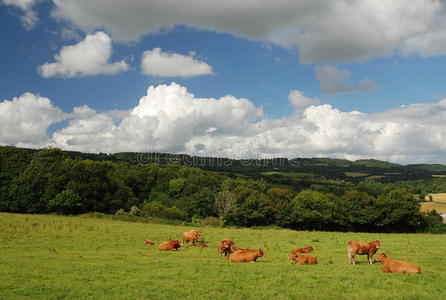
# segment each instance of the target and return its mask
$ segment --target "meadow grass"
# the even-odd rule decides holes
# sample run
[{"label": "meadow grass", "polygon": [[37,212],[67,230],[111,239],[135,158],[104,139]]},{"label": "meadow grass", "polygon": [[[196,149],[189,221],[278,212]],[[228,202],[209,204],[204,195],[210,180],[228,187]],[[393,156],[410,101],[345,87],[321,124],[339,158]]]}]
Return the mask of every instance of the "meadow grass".
[{"label": "meadow grass", "polygon": [[[157,244],[170,238],[180,238],[182,233],[193,227],[153,224],[134,223],[77,217],[11,214],[0,213],[0,299],[215,299],[445,299],[446,265],[446,235],[422,234],[388,234],[293,231],[282,229],[248,229],[205,227],[195,227],[202,231],[206,241],[210,242],[210,248],[184,247],[177,252],[158,252],[156,246],[149,247],[143,244],[144,239],[151,239]],[[422,275],[384,274],[380,264],[368,265],[364,256],[357,256],[358,265],[354,266],[347,263],[346,243],[351,239],[367,241],[378,239],[383,241],[382,249],[392,258],[414,262],[421,266]],[[220,257],[215,248],[217,242],[224,238],[234,239],[239,247],[260,248],[265,249],[267,256],[256,263],[232,263]],[[313,245],[320,264],[312,266],[293,265],[286,257],[292,248]],[[330,255],[334,263],[328,264]]]}]

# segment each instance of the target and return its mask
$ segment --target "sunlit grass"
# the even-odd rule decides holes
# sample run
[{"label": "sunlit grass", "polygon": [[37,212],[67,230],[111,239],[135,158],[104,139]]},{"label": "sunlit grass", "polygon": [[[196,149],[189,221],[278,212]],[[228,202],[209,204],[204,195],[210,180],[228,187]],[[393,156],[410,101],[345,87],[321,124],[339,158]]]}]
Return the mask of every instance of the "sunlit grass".
[{"label": "sunlit grass", "polygon": [[[446,236],[426,234],[380,234],[358,233],[302,232],[279,229],[246,229],[201,227],[205,240],[210,242],[210,248],[200,249],[196,247],[182,248],[177,252],[158,252],[155,246],[149,247],[143,244],[145,239],[151,239],[157,244],[170,238],[180,238],[182,233],[192,227],[153,224],[131,223],[98,219],[41,215],[0,214],[0,299],[83,299],[87,298],[104,299],[334,299],[444,299],[446,276]],[[346,243],[352,239],[368,241],[379,238],[383,240],[382,248],[391,258],[410,261],[420,265],[423,273],[419,275],[386,274],[381,272],[381,265],[368,265],[364,256],[357,256],[357,266],[347,264]],[[266,251],[267,257],[259,259],[257,263],[236,264],[220,258],[215,248],[217,242],[224,238],[233,238],[239,247],[261,248]],[[296,266],[286,259],[291,248],[313,245],[320,262],[317,266]],[[330,255],[334,263],[328,264]]]}]

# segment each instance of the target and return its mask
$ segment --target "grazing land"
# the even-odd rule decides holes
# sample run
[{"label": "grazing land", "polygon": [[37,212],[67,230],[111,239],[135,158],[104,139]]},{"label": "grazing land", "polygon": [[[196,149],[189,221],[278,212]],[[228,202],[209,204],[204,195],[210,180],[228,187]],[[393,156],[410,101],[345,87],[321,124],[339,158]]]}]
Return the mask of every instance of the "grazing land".
[{"label": "grazing land", "polygon": [[[202,249],[195,247],[183,247],[177,252],[158,252],[156,246],[145,246],[144,239],[154,240],[157,244],[170,238],[180,239],[182,233],[193,227],[154,224],[132,223],[100,219],[46,215],[27,215],[0,213],[0,294],[3,299],[244,299],[444,299],[446,276],[445,235],[415,234],[338,233],[334,232],[294,231],[283,229],[251,229],[199,227],[210,247]],[[381,273],[381,264],[367,265],[365,256],[356,256],[357,266],[347,264],[346,244],[351,239],[365,241],[379,239],[383,241],[382,248],[391,258],[413,262],[421,266],[422,275],[389,274]],[[255,263],[234,263],[221,259],[215,248],[217,242],[224,238],[233,238],[239,247],[262,248],[268,255]],[[320,263],[314,266],[296,266],[286,259],[290,249],[312,245]],[[329,256],[333,259],[333,264],[328,264]]]},{"label": "grazing land", "polygon": [[436,210],[439,213],[446,213],[446,193],[438,193],[434,194],[430,194],[425,198],[428,199],[429,195],[433,196],[432,197],[432,201],[428,202],[425,202],[421,203],[421,210],[424,211]]}]

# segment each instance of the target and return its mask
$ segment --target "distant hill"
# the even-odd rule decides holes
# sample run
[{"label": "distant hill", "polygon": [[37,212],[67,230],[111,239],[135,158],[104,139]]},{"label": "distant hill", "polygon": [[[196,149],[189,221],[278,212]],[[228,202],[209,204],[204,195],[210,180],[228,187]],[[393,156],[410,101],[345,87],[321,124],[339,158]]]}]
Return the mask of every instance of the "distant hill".
[{"label": "distant hill", "polygon": [[[424,179],[446,176],[446,165],[434,164],[416,164],[402,165],[374,159],[364,159],[353,161],[344,159],[324,158],[301,158],[289,159],[285,158],[263,159],[250,159],[244,160],[214,157],[201,157],[184,154],[158,153],[130,152],[122,152],[110,154],[104,153],[86,153],[74,151],[65,151],[69,157],[101,161],[122,162],[132,164],[148,164],[152,163],[163,164],[177,164],[197,167],[205,170],[223,173],[231,177],[249,177],[255,179],[262,179],[278,185],[290,185],[290,182],[298,179],[301,184],[309,185],[322,180],[335,180],[356,183],[365,179],[386,183],[401,181]],[[35,153],[37,149],[24,149],[30,153]]]}]

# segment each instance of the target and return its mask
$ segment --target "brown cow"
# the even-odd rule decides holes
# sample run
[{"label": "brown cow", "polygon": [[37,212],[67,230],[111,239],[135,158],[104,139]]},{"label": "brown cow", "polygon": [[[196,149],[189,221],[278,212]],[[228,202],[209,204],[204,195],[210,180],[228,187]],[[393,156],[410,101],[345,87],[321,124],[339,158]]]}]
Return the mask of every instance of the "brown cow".
[{"label": "brown cow", "polygon": [[395,273],[416,274],[420,274],[421,270],[419,266],[415,264],[407,262],[394,260],[389,258],[385,253],[381,253],[378,257],[377,255],[376,261],[384,263],[383,264],[383,266],[382,271],[388,273]]},{"label": "brown cow", "polygon": [[222,257],[223,253],[225,258],[228,258],[230,254],[234,252],[234,251],[231,250],[231,247],[235,246],[234,243],[234,241],[229,239],[225,239],[223,240],[217,244],[217,249]]},{"label": "brown cow", "polygon": [[207,247],[208,243],[206,242],[204,242],[196,245],[201,248]]},{"label": "brown cow", "polygon": [[369,263],[371,264],[373,263],[372,258],[373,256],[377,251],[380,247],[382,241],[378,240],[374,240],[376,241],[369,242],[349,241],[348,246],[348,256],[349,262],[355,265],[355,260],[354,262],[355,256],[356,254],[363,255],[367,255]]},{"label": "brown cow", "polygon": [[199,240],[201,236],[201,232],[196,230],[191,230],[186,232],[185,232],[182,237],[183,245],[185,242],[188,246],[190,241],[194,247],[196,242],[197,241]]},{"label": "brown cow", "polygon": [[166,242],[160,244],[158,248],[159,251],[168,251],[173,250],[171,251],[176,251],[182,246],[180,242],[181,241],[175,240],[170,240]]},{"label": "brown cow", "polygon": [[293,254],[305,253],[309,253],[313,251],[314,250],[312,246],[308,246],[306,247],[293,249],[291,252],[292,254],[295,253]]},{"label": "brown cow", "polygon": [[313,255],[304,255],[290,254],[288,257],[289,260],[293,260],[296,264],[304,265],[307,264],[317,264],[317,257]]},{"label": "brown cow", "polygon": [[230,255],[229,260],[232,262],[256,262],[257,258],[261,257],[265,257],[266,255],[262,249],[256,250],[249,250],[245,249],[247,250],[240,250],[235,252]]},{"label": "brown cow", "polygon": [[146,245],[151,246],[155,244],[153,241],[149,240],[145,240],[144,243]]}]

